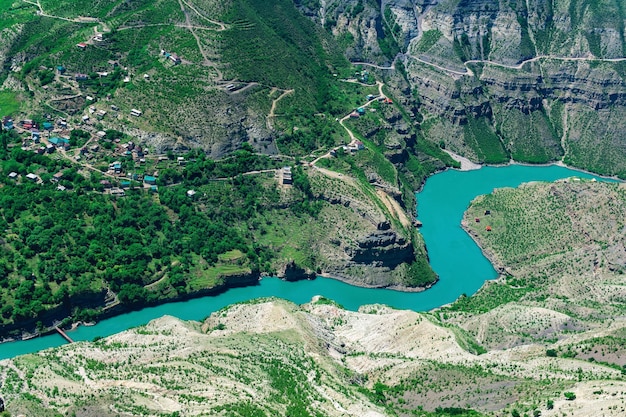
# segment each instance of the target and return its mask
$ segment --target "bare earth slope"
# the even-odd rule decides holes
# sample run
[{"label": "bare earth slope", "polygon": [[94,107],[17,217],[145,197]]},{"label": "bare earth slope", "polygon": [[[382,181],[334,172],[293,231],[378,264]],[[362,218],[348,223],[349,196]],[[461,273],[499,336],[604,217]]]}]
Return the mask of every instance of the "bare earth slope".
[{"label": "bare earth slope", "polygon": [[[400,311],[377,305],[365,306],[358,312],[347,311],[322,298],[300,307],[284,301],[271,299],[232,306],[214,314],[203,323],[186,322],[170,317],[163,317],[143,326],[92,343],[82,342],[2,362],[2,386],[8,409],[15,414],[97,416],[130,415],[138,416],[205,415],[243,416],[359,416],[414,415],[412,410],[425,409],[421,415],[432,416],[436,407],[474,408],[489,415],[508,415],[512,404],[522,410],[539,409],[546,415],[558,415],[562,412],[579,416],[595,416],[600,408],[606,417],[623,415],[622,392],[626,390],[620,371],[604,365],[576,359],[547,357],[542,346],[529,345],[477,355],[469,351],[476,342],[458,327],[440,324],[435,317],[408,311]],[[563,391],[574,391],[578,398],[573,402],[564,400]],[[546,410],[547,400],[554,401],[554,410]]]}]

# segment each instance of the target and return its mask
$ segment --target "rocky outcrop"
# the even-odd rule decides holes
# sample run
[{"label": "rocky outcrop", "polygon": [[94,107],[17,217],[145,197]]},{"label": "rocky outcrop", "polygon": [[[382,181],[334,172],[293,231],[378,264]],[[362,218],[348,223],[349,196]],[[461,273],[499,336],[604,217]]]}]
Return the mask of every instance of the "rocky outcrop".
[{"label": "rocky outcrop", "polygon": [[308,279],[316,279],[316,274],[312,271],[308,270],[296,264],[295,261],[291,260],[285,264],[283,268],[277,274],[278,278],[288,281],[296,281]]},{"label": "rocky outcrop", "polygon": [[[563,158],[567,163],[605,174],[626,176],[626,129],[621,115],[626,112],[626,68],[621,60],[625,56],[626,42],[623,30],[624,11],[615,4],[592,7],[583,2],[573,1],[510,2],[502,0],[384,0],[375,6],[367,2],[362,12],[350,18],[342,18],[341,8],[333,6],[339,1],[326,1],[326,11],[335,16],[331,29],[338,37],[349,31],[355,39],[347,54],[354,60],[368,59],[372,62],[389,62],[390,58],[378,55],[378,47],[392,38],[397,43],[396,70],[401,62],[411,86],[408,93],[402,89],[395,91],[399,102],[403,103],[430,122],[422,132],[426,139],[480,162],[489,161],[489,153],[499,147],[499,161],[514,159],[531,162],[547,162]],[[354,21],[366,19],[382,21],[383,35],[374,39],[359,35]],[[355,2],[344,2],[344,14],[353,9]],[[401,155],[393,155],[395,163],[402,163]],[[481,141],[490,136],[491,144]],[[400,126],[399,135],[407,131]],[[480,121],[468,127],[475,119]]]},{"label": "rocky outcrop", "polygon": [[411,263],[415,258],[412,245],[407,239],[399,236],[393,231],[389,230],[375,232],[368,235],[358,241],[356,247],[352,247],[345,249],[352,263],[376,266],[383,266],[392,269],[403,263]]}]

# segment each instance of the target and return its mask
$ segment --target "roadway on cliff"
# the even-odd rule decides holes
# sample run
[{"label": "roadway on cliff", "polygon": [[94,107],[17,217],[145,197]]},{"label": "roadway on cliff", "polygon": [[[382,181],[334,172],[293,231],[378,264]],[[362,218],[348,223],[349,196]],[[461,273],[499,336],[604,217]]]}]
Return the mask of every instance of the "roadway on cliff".
[{"label": "roadway on cliff", "polygon": [[622,62],[626,61],[626,57],[614,58],[599,58],[591,56],[583,57],[564,57],[548,55],[539,55],[535,57],[527,59],[513,65],[487,60],[470,60],[463,62],[465,70],[461,71],[443,66],[408,53],[403,53],[396,55],[390,66],[385,66],[364,62],[352,62],[353,65],[361,65],[383,70],[396,70],[395,65],[398,59],[407,58],[412,59],[426,65],[430,66],[453,76],[474,76],[475,74],[468,65],[475,64],[484,64],[504,68],[516,70],[521,70],[525,64],[545,60],[552,60],[568,62]]}]

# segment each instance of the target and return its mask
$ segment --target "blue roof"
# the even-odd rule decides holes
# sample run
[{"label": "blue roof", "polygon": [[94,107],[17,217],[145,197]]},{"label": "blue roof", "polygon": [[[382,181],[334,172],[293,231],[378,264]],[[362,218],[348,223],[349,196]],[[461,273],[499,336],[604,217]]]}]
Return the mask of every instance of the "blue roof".
[{"label": "blue roof", "polygon": [[53,127],[53,124],[49,122],[44,122],[43,125],[44,129],[48,129]]},{"label": "blue roof", "polygon": [[53,137],[49,139],[49,142],[55,145],[58,145],[62,143],[68,143],[69,145],[69,139],[63,138]]},{"label": "blue roof", "polygon": [[153,176],[144,176],[144,182],[155,182],[156,180],[157,179]]}]

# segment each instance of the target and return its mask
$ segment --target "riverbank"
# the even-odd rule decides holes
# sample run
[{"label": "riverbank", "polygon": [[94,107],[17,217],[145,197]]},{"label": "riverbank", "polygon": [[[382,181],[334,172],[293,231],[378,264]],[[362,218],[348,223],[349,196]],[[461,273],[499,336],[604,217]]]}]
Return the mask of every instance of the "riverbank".
[{"label": "riverbank", "polygon": [[393,284],[383,285],[370,285],[360,282],[355,282],[351,280],[347,277],[336,274],[322,273],[317,275],[319,277],[333,279],[355,287],[370,289],[383,289],[395,291],[405,293],[420,293],[433,287],[439,281],[439,277],[435,280],[423,286],[414,287],[410,287],[402,285]]},{"label": "riverbank", "polygon": [[[574,172],[558,166],[542,167],[509,166],[496,168],[489,167],[467,172],[449,170],[430,177],[422,192],[417,196],[420,202],[420,219],[425,223],[421,232],[426,244],[431,264],[440,281],[427,291],[405,292],[381,288],[365,288],[349,285],[336,277],[318,277],[313,280],[288,282],[273,278],[264,278],[255,285],[239,288],[229,288],[218,294],[192,299],[189,294],[184,297],[190,300],[179,302],[165,302],[153,307],[129,309],[112,318],[102,319],[93,327],[81,326],[69,335],[76,341],[87,340],[111,335],[142,324],[164,315],[172,315],[185,320],[201,320],[211,313],[231,304],[258,298],[274,296],[287,299],[297,304],[306,303],[315,295],[321,295],[334,300],[349,310],[357,310],[361,305],[375,303],[385,304],[398,309],[408,309],[416,311],[429,311],[455,301],[462,293],[470,296],[480,289],[484,283],[498,276],[489,260],[466,231],[458,226],[470,201],[478,195],[489,193],[495,188],[516,187],[522,183],[532,181],[552,181],[573,176]],[[0,345],[0,358],[8,358],[66,343],[60,337],[53,335],[24,342],[6,343]]]},{"label": "riverbank", "polygon": [[42,328],[34,328],[30,329],[16,326],[15,330],[9,330],[0,341],[0,344],[24,341],[51,335],[57,332],[56,327],[66,331],[72,331],[82,326],[93,326],[99,322],[127,313],[139,311],[147,308],[159,306],[170,303],[181,302],[208,296],[218,296],[223,293],[232,288],[247,287],[258,285],[262,275],[258,273],[250,272],[252,273],[226,277],[223,283],[211,288],[207,288],[183,294],[179,294],[173,297],[164,298],[144,303],[140,305],[134,304],[127,304],[117,303],[109,306],[105,306],[91,319],[94,321],[86,322],[82,320],[74,320],[71,315],[66,314],[47,317],[49,324]]},{"label": "riverbank", "polygon": [[484,164],[476,163],[465,157],[448,150],[443,149],[448,155],[461,164],[461,168],[447,168],[462,171],[467,171],[478,170],[484,167],[502,167],[515,165],[532,167],[551,166],[557,166],[590,175],[605,179],[618,181],[622,182],[626,180],[618,177],[619,176],[612,176],[599,174],[577,167],[571,166],[560,160],[544,163],[533,163],[518,161],[512,159],[508,162],[503,164]]},{"label": "riverbank", "polygon": [[452,168],[461,171],[467,171],[476,170],[482,168],[482,164],[475,163],[469,159],[453,152],[445,149],[442,150],[447,153],[453,159],[461,164],[461,168]]}]

